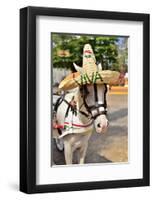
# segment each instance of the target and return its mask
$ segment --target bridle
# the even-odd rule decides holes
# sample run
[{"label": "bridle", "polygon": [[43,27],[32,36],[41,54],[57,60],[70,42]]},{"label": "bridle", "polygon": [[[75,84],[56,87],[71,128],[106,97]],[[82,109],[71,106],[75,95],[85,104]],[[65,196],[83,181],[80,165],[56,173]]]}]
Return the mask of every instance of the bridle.
[{"label": "bridle", "polygon": [[[106,115],[107,113],[107,104],[106,100],[107,86],[108,85],[104,84],[104,97],[103,102],[105,103],[99,103],[98,99],[97,84],[93,84],[94,92],[95,104],[91,105],[88,105],[87,101],[87,97],[89,93],[87,86],[88,85],[84,85],[80,87],[80,91],[83,102],[79,109],[77,109],[77,107],[72,105],[71,103],[74,99],[74,95],[72,98],[70,102],[65,99],[65,94],[61,95],[61,96],[56,102],[54,106],[54,110],[53,114],[56,115],[58,107],[60,106],[62,102],[65,102],[68,106],[65,114],[65,118],[67,117],[70,111],[74,114],[72,115],[77,115],[77,113],[79,113],[85,117],[91,122],[87,124],[87,127],[91,126],[91,125],[96,118],[100,115]],[[85,112],[82,110],[81,109],[83,105],[84,105],[87,111],[88,112]],[[61,125],[57,126],[58,131],[62,132],[60,130],[61,127],[60,126],[64,127],[64,125]],[[83,125],[80,126],[83,127]]]},{"label": "bridle", "polygon": [[[97,86],[96,84],[93,85],[94,89],[94,94],[95,102],[97,102],[93,105],[88,105],[87,100],[88,95],[89,93],[88,89],[86,85],[84,85],[80,87],[80,91],[83,101],[82,105],[78,108],[75,106],[74,106],[71,104],[74,99],[74,95],[71,100],[72,101],[67,101],[65,98],[65,94],[61,95],[61,96],[56,102],[54,106],[53,115],[55,118],[56,120],[56,115],[58,107],[64,102],[68,105],[65,115],[65,119],[66,119],[70,111],[74,114],[72,115],[76,115],[79,113],[88,119],[88,120],[87,124],[79,124],[71,123],[64,121],[64,124],[58,124],[58,122],[57,121],[53,127],[57,129],[60,136],[62,133],[61,129],[65,129],[68,126],[74,129],[79,127],[80,128],[88,128],[92,126],[93,122],[98,116],[107,114],[107,104],[106,100],[107,86],[106,84],[104,85],[105,89],[103,92],[104,92],[104,97],[103,102],[105,103],[99,103],[98,99]],[[82,106],[86,106],[85,107],[87,111],[88,112],[84,112],[82,109],[81,111]]]},{"label": "bridle", "polygon": [[99,115],[103,115],[101,114],[106,115],[107,113],[107,105],[106,96],[107,90],[107,86],[108,85],[104,84],[105,89],[104,92],[104,103],[99,103],[98,99],[97,84],[93,84],[94,92],[95,104],[93,105],[88,105],[87,100],[86,100],[89,93],[87,86],[88,85],[84,85],[80,87],[80,91],[83,99],[83,102],[87,110],[91,115],[92,117],[92,119],[96,119]]}]

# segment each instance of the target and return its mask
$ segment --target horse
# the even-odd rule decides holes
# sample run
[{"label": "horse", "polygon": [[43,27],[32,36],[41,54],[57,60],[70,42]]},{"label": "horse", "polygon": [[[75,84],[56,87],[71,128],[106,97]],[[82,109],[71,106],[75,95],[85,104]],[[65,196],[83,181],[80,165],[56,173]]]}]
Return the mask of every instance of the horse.
[{"label": "horse", "polygon": [[86,151],[87,153],[88,142],[95,128],[97,133],[102,134],[106,132],[109,124],[107,117],[107,100],[106,102],[107,84],[89,84],[87,85],[83,85],[78,87],[73,91],[66,94],[61,95],[55,104],[54,108],[53,127],[53,134],[55,137],[56,144],[59,150],[64,150],[65,161],[67,165],[73,164],[73,156],[74,152],[78,150],[79,155],[78,160],[79,165],[85,162]]}]

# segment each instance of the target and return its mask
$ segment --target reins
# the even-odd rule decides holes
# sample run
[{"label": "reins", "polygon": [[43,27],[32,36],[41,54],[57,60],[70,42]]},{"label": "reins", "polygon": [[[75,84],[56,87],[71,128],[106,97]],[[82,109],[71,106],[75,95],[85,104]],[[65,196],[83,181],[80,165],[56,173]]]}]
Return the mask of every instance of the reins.
[{"label": "reins", "polygon": [[80,110],[81,108],[84,104],[81,105],[79,109],[77,109],[77,107],[72,105],[70,102],[71,102],[72,102],[73,99],[74,101],[74,95],[71,100],[72,101],[68,102],[65,98],[64,99],[65,95],[64,93],[62,96],[58,98],[54,106],[54,112],[57,112],[57,110],[61,103],[64,101],[68,106],[66,113],[65,117],[66,116],[68,116],[68,112],[71,110],[73,114],[75,114],[76,116],[77,112],[78,112],[83,115],[89,119],[90,119],[90,114],[85,113],[85,112]]},{"label": "reins", "polygon": [[[77,106],[74,98],[76,97],[72,96],[72,98],[70,101],[70,102],[65,99],[65,94],[58,98],[54,106],[54,115],[56,115],[58,107],[60,106],[62,102],[65,102],[68,106],[65,114],[65,118],[66,118],[71,110],[72,114],[73,117],[73,115],[77,116],[78,112],[79,113],[89,119],[89,123],[85,124],[77,124],[73,123],[73,119],[72,118],[72,123],[66,122],[65,121],[63,125],[59,125],[58,122],[52,127],[58,129],[59,132],[61,132],[60,128],[61,129],[65,129],[66,127],[81,128],[85,128],[91,126],[91,125],[96,118],[100,115],[106,115],[107,113],[107,106],[106,97],[107,89],[107,85],[105,84],[104,98],[104,102],[103,104],[99,103],[98,102],[97,86],[98,85],[94,84],[94,96],[96,104],[89,107],[86,101],[86,96],[89,93],[86,86],[85,85],[80,89],[82,89],[82,93],[83,101],[82,105],[77,110]],[[83,104],[87,110],[89,114],[81,110]],[[93,116],[92,111],[96,111],[96,115],[95,113]],[[100,110],[100,108],[103,108],[103,110]]]},{"label": "reins", "polygon": [[89,119],[90,115],[86,113],[85,112],[80,110],[80,107],[78,110],[76,106],[75,108],[73,105],[72,106],[70,102],[74,99],[74,96],[73,96],[71,101],[69,102],[65,99],[62,100],[68,105],[68,108],[66,112],[66,117],[68,114],[68,112],[71,107],[71,111],[74,112],[72,113],[76,115],[77,113],[78,112],[83,115]]},{"label": "reins", "polygon": [[76,128],[80,127],[78,128],[85,128],[91,126],[93,122],[93,120],[90,114],[85,113],[84,111],[80,110],[83,105],[83,103],[78,110],[75,105],[72,105],[72,101],[74,100],[74,95],[72,98],[70,102],[68,102],[65,98],[64,99],[65,95],[64,93],[62,96],[58,98],[54,106],[54,112],[53,110],[54,116],[55,117],[56,117],[56,113],[58,108],[61,104],[63,102],[64,102],[68,105],[65,115],[65,119],[68,115],[69,111],[71,111],[73,115],[75,115],[76,117],[77,113],[83,114],[82,115],[89,119],[89,122],[86,124],[79,124],[64,122],[64,124],[58,124],[58,122],[53,125],[53,128],[58,129],[58,131],[61,135],[61,129],[64,129],[68,127],[71,128],[69,127],[73,128],[72,127]]}]

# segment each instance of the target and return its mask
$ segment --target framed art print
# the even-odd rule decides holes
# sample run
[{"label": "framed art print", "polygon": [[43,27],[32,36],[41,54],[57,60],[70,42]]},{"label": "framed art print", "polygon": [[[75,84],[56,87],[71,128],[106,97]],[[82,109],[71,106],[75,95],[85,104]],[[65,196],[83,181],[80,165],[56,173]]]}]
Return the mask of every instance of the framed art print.
[{"label": "framed art print", "polygon": [[20,190],[27,193],[50,192],[54,192],[78,190],[148,186],[149,184],[149,52],[149,14],[113,12],[84,10],[52,8],[30,7],[20,9]]}]

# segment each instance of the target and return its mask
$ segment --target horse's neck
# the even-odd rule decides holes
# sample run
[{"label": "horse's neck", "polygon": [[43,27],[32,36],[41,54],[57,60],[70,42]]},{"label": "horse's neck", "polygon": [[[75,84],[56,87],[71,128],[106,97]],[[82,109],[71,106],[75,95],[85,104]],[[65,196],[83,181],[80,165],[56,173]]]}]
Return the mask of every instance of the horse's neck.
[{"label": "horse's neck", "polygon": [[[90,115],[87,110],[84,104],[83,99],[81,96],[79,89],[78,87],[76,90],[65,95],[65,99],[69,102],[73,101],[72,100],[72,99],[76,101],[76,103],[77,115],[73,114],[73,110],[72,112],[71,108],[69,111],[68,118],[70,121],[72,117],[72,114],[73,116],[73,120],[75,121],[79,121],[81,123],[85,124],[89,122],[91,120],[86,116],[81,113],[83,112],[88,115]],[[67,111],[68,106],[68,104],[66,109]]]},{"label": "horse's neck", "polygon": [[79,111],[80,108],[87,112],[87,111],[84,105],[83,98],[82,97],[79,89],[77,89],[75,93],[74,98],[77,104],[77,108]]},{"label": "horse's neck", "polygon": [[[87,115],[91,115],[90,114],[87,110],[84,104],[84,102],[79,89],[77,89],[75,94],[74,98],[77,104],[77,110],[80,111],[81,111],[87,114]],[[78,112],[78,117],[79,117],[81,121],[86,122],[90,120],[85,116],[82,114]]]},{"label": "horse's neck", "polygon": [[77,109],[79,109],[83,103],[83,100],[80,93],[79,89],[77,89],[75,94],[74,98],[77,103]]}]

